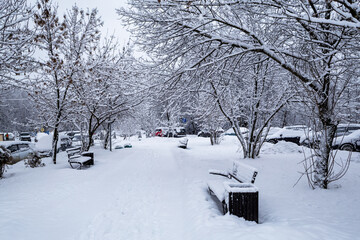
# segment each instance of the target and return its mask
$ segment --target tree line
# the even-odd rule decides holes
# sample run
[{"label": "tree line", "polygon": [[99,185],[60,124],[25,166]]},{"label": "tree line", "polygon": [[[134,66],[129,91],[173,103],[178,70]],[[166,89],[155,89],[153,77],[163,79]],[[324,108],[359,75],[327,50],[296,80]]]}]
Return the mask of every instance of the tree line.
[{"label": "tree line", "polygon": [[28,6],[26,0],[5,0],[0,3],[0,23],[1,33],[0,54],[0,83],[3,89],[17,89],[17,91],[28,93],[25,98],[32,102],[32,114],[27,121],[29,125],[48,128],[53,130],[53,161],[56,165],[56,156],[60,130],[66,125],[72,124],[80,129],[85,129],[88,140],[84,150],[89,150],[95,132],[102,126],[106,126],[142,102],[137,93],[142,91],[140,71],[136,71],[136,62],[130,44],[120,47],[115,36],[102,36],[100,29],[103,23],[96,9],[86,10],[81,9],[75,5],[62,16],[58,14],[56,4],[49,0],[40,0],[32,7]]},{"label": "tree line", "polygon": [[[148,1],[134,0],[129,3],[131,8],[117,10],[125,23],[129,25],[138,45],[151,56],[154,73],[163,89],[164,97],[169,100],[167,106],[174,111],[188,102],[195,111],[202,116],[209,116],[220,113],[231,125],[243,149],[244,157],[256,158],[265,139],[273,118],[285,106],[295,102],[312,118],[313,128],[321,130],[320,149],[312,165],[313,185],[325,189],[333,179],[334,174],[331,170],[331,152],[332,142],[339,122],[358,121],[359,99],[358,91],[359,77],[359,58],[360,8],[358,0],[322,0],[318,1],[282,0],[228,0],[176,0]],[[240,128],[245,122],[250,131],[247,139],[241,133]]]}]

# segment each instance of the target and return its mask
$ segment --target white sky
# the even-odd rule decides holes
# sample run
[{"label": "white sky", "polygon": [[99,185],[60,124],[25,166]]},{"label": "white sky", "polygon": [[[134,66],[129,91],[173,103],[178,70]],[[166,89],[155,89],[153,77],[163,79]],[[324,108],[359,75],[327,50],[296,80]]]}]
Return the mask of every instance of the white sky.
[{"label": "white sky", "polygon": [[[89,9],[97,8],[99,12],[99,15],[104,23],[104,26],[102,30],[102,36],[108,35],[112,35],[114,33],[115,36],[117,36],[121,45],[125,44],[129,40],[130,35],[125,29],[122,25],[118,15],[116,13],[115,8],[126,7],[128,6],[126,4],[127,0],[53,0],[53,2],[58,4],[59,7],[58,12],[59,17],[63,16],[67,9],[69,9],[76,4],[78,7],[84,9],[84,10]],[[30,0],[30,2],[36,2],[36,0]]]}]

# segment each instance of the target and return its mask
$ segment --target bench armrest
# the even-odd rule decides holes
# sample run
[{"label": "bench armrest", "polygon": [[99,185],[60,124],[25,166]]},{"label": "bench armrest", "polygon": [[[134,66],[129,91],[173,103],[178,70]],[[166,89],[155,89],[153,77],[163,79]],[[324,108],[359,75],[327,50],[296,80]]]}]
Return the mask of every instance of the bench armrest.
[{"label": "bench armrest", "polygon": [[210,169],[212,170],[209,170],[209,174],[223,176],[229,178],[231,178],[230,173],[227,171],[223,171],[214,169]]},{"label": "bench armrest", "polygon": [[231,173],[229,173],[229,178],[232,178],[239,182],[239,183],[243,183],[243,181],[238,178],[238,177]]}]

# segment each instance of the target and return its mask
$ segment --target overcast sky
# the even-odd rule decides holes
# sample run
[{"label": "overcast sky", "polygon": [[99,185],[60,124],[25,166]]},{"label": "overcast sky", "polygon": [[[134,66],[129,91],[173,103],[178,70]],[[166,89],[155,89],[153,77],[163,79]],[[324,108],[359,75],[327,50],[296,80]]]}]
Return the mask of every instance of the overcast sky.
[{"label": "overcast sky", "polygon": [[[54,3],[58,3],[59,8],[58,11],[59,16],[63,16],[67,9],[71,9],[72,6],[76,4],[79,8],[85,9],[89,8],[90,9],[97,8],[102,19],[104,23],[104,26],[102,30],[102,35],[105,36],[108,32],[108,36],[114,33],[118,37],[121,44],[125,44],[127,41],[130,35],[121,24],[119,17],[116,13],[115,8],[126,7],[128,6],[126,4],[127,0],[53,0]],[[31,2],[36,2],[36,0],[31,0]]]}]

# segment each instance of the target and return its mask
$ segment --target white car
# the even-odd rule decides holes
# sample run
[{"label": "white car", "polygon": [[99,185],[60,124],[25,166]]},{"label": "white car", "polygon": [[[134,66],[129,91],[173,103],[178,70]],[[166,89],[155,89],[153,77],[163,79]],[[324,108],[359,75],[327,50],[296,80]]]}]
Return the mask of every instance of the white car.
[{"label": "white car", "polygon": [[36,141],[35,146],[37,150],[39,153],[40,157],[48,157],[52,156],[52,140],[53,136],[45,133],[38,133],[36,137]]},{"label": "white car", "polygon": [[339,136],[333,139],[333,149],[337,149],[349,151],[360,151],[360,130],[357,130],[347,135]]},{"label": "white car", "polygon": [[31,136],[29,132],[21,132],[19,138],[20,141],[27,141],[31,142]]},{"label": "white car", "polygon": [[72,138],[72,147],[78,147],[78,146],[82,147],[83,143],[81,135],[75,134]]},{"label": "white car", "polygon": [[[233,128],[230,128],[224,132],[224,135],[227,136],[236,136],[235,132],[234,132]],[[239,128],[241,133],[243,136],[247,136],[247,135],[249,131],[249,129],[244,127],[241,127]]]},{"label": "white car", "polygon": [[4,142],[0,142],[0,145],[4,147],[10,151],[11,153],[11,161],[9,164],[11,165],[23,160],[28,159],[40,158],[40,157],[33,144],[27,141],[6,141]]},{"label": "white car", "polygon": [[271,134],[268,135],[266,140],[267,142],[275,144],[280,141],[292,142],[298,145],[300,145],[300,140],[303,135],[308,131],[308,127],[304,125],[296,125],[292,126],[287,126],[274,133],[270,135]]},{"label": "white car", "polygon": [[[333,148],[336,149],[340,148],[339,144],[340,140],[340,139],[344,138],[348,135],[349,135],[358,130],[360,130],[360,124],[339,124],[336,131],[333,145],[334,144]],[[319,146],[321,135],[321,131],[316,132],[311,130],[310,130],[300,138],[300,144],[309,147],[313,147],[318,148]]]},{"label": "white car", "polygon": [[[37,141],[35,145],[35,147],[41,157],[48,157],[52,156],[52,145],[53,135],[52,133],[48,134],[44,133],[38,133],[36,137]],[[67,148],[71,147],[71,141],[69,137],[67,135],[63,134],[59,134],[59,138],[57,146],[57,152],[61,151],[65,151]]]}]

